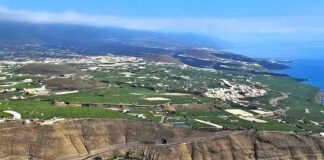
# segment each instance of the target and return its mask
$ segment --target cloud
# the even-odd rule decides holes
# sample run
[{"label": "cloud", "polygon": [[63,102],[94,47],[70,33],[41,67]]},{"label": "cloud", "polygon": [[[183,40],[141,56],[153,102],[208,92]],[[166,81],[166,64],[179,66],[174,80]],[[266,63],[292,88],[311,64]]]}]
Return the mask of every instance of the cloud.
[{"label": "cloud", "polygon": [[0,19],[5,20],[29,22],[33,23],[50,24],[60,23],[61,24],[68,24],[85,25],[103,27],[120,27],[130,29],[134,29],[154,31],[175,32],[186,32],[221,36],[234,39],[252,35],[256,36],[260,34],[294,35],[299,34],[316,34],[320,33],[324,34],[324,18],[321,16],[307,16],[285,17],[248,17],[226,18],[218,17],[196,18],[191,18],[185,17],[181,18],[163,17],[150,18],[146,17],[125,17],[101,15],[92,15],[74,12],[51,13],[49,12],[40,12],[21,10],[10,10],[0,6]]}]

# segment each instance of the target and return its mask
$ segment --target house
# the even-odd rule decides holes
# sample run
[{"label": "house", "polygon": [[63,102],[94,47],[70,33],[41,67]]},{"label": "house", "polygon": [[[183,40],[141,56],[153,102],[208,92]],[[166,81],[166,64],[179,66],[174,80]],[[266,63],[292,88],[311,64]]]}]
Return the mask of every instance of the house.
[{"label": "house", "polygon": [[48,95],[49,93],[49,91],[44,87],[46,86],[43,86],[39,88],[24,88],[23,90],[25,94],[29,94],[40,95]]}]

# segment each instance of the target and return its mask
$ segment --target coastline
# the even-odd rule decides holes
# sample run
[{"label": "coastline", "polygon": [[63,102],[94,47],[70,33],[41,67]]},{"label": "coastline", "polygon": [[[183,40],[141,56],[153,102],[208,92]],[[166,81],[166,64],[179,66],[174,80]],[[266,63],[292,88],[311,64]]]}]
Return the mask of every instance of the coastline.
[{"label": "coastline", "polygon": [[290,75],[288,76],[302,83],[308,84],[317,88],[323,92],[324,92],[324,81],[323,83],[324,75],[324,69],[323,71],[324,65],[324,60],[310,60],[304,59],[306,60],[300,59],[302,60],[295,60],[283,64],[289,66],[289,68],[288,69],[274,70],[270,70],[273,72],[279,74]]},{"label": "coastline", "polygon": [[[300,60],[293,60],[295,61],[290,61],[286,63],[282,63],[290,68],[286,69],[274,70],[271,71],[277,74],[287,75],[287,76],[292,78],[301,83],[309,85],[314,87],[318,89],[318,90],[314,98],[315,98],[316,103],[323,105],[324,105],[323,100],[324,96],[323,85],[322,85],[320,80],[324,78],[322,77],[314,76],[314,74],[320,74],[318,70],[319,68],[323,68],[323,66],[322,65],[318,65],[318,61]],[[313,70],[317,71],[318,72],[313,72]],[[313,62],[317,62],[317,63],[313,63]]]}]

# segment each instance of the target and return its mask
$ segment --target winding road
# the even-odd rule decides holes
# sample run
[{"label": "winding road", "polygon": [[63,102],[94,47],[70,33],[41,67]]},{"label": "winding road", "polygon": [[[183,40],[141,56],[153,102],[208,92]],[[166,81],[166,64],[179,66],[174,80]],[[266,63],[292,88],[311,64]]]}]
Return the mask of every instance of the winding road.
[{"label": "winding road", "polygon": [[281,92],[282,96],[274,98],[269,101],[270,104],[274,106],[277,106],[279,101],[282,100],[289,98],[289,94],[287,93],[282,93]]}]

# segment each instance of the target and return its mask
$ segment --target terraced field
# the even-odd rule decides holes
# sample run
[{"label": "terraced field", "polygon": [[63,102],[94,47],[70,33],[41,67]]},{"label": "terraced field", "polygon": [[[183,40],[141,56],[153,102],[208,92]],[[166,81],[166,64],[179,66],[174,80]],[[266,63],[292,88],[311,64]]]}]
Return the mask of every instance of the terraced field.
[{"label": "terraced field", "polygon": [[6,116],[9,114],[3,114],[2,111],[10,109],[15,111],[21,114],[23,119],[51,119],[55,117],[70,118],[124,118],[122,119],[130,118],[130,116],[128,116],[119,112],[110,110],[97,108],[93,107],[60,107],[52,105],[50,102],[46,102],[31,100],[22,100],[20,101],[3,101],[0,106],[0,114],[2,114],[2,116]]},{"label": "terraced field", "polygon": [[[14,83],[10,86],[0,86],[3,91],[1,94],[0,117],[11,117],[2,111],[10,109],[20,113],[23,119],[50,119],[54,117],[71,118],[117,118],[138,120],[142,119],[157,123],[166,123],[171,125],[175,122],[183,122],[194,128],[211,128],[209,126],[194,119],[198,119],[220,125],[227,129],[244,129],[253,128],[258,130],[303,131],[312,131],[319,132],[323,131],[324,113],[322,106],[316,104],[315,97],[317,89],[306,84],[302,84],[291,78],[265,75],[258,75],[247,72],[242,72],[230,70],[213,70],[165,64],[138,62],[132,62],[102,65],[98,63],[96,67],[92,62],[88,65],[80,63],[63,65],[59,67],[53,66],[50,75],[46,74],[41,76],[34,74],[15,74],[15,66],[2,68],[1,77],[6,77],[1,80],[1,84]],[[205,92],[210,88],[225,88],[230,89],[231,87],[224,84],[224,80],[228,81],[241,87],[253,85],[256,89],[260,88],[268,91],[264,96],[258,97],[243,98],[238,102],[206,97]],[[226,109],[239,109],[251,113],[252,117],[243,117],[225,112]],[[36,89],[42,86],[46,86],[48,91],[45,95],[26,93],[25,88]],[[97,104],[125,106],[117,109],[106,107],[109,109],[100,108]],[[289,96],[278,100],[275,104],[269,103],[274,99],[281,97],[283,92]],[[273,115],[265,116],[252,111],[257,110],[266,113],[273,113]],[[204,104],[209,107],[202,108],[190,106]],[[66,103],[64,107],[56,104],[57,101]],[[66,94],[54,94],[58,91],[67,91]],[[70,72],[60,72],[60,67]],[[71,74],[72,70],[83,74]],[[62,73],[65,75],[53,75],[53,73]],[[259,120],[267,123],[259,123],[254,120]],[[143,114],[145,118],[138,116]],[[33,67],[36,65],[27,65]],[[127,111],[123,112],[126,107]]]}]

